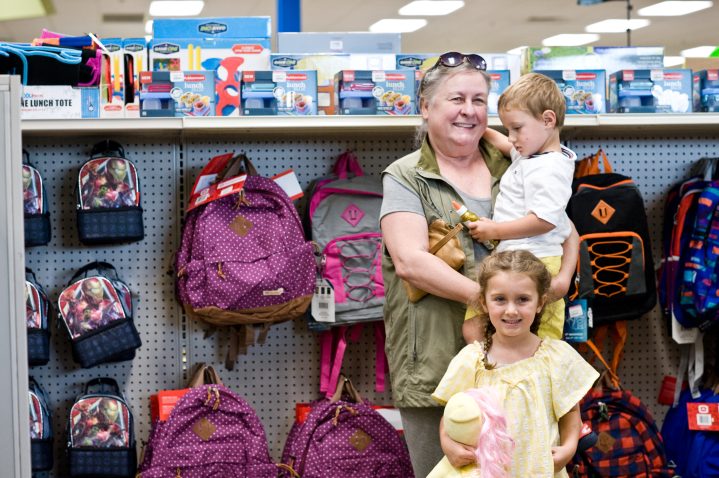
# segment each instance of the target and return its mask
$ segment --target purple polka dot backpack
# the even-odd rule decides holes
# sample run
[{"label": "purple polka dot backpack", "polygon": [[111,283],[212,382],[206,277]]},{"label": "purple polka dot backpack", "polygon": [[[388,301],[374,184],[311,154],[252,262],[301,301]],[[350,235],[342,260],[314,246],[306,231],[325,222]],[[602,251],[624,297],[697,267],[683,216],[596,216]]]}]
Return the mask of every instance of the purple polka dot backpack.
[{"label": "purple polka dot backpack", "polygon": [[247,174],[243,185],[236,193],[223,194],[224,190],[233,186],[235,180],[242,177],[228,173],[224,176],[215,173],[217,188],[223,188],[218,198],[189,211],[185,218],[180,247],[176,255],[177,289],[178,297],[188,315],[218,327],[230,327],[230,345],[225,366],[232,370],[238,353],[255,337],[249,325],[262,326],[259,342],[263,341],[270,324],[294,319],[304,315],[311,301],[316,279],[316,264],[313,244],[304,238],[299,216],[290,198],[272,179],[259,176],[255,168],[246,156],[223,155],[210,161],[199,177],[213,177],[207,169],[220,159],[230,172],[240,160]]},{"label": "purple polka dot backpack", "polygon": [[264,428],[255,412],[247,402],[223,385],[214,369],[201,363],[190,383],[191,388],[175,405],[166,421],[154,422],[136,478],[273,478],[277,476],[278,468],[270,459]]}]

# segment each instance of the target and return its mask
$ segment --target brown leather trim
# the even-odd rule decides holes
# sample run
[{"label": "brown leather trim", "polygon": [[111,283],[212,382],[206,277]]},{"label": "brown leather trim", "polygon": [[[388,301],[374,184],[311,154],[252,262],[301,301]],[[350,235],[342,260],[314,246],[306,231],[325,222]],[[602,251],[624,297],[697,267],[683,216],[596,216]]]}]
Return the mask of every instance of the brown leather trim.
[{"label": "brown leather trim", "polygon": [[312,295],[308,295],[296,298],[286,303],[280,305],[260,307],[260,308],[229,311],[212,306],[198,309],[193,309],[188,304],[184,304],[187,315],[214,325],[222,326],[260,324],[281,322],[295,319],[303,315],[306,311],[311,302]]}]

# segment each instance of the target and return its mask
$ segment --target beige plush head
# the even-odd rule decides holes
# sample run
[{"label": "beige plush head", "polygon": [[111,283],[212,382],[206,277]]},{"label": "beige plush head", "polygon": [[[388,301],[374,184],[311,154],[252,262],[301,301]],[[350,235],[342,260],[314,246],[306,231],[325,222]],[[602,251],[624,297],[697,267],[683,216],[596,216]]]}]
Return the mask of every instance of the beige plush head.
[{"label": "beige plush head", "polygon": [[482,414],[476,400],[466,393],[461,392],[452,396],[445,406],[444,413],[444,428],[446,432],[452,440],[471,446],[476,446],[478,438],[483,422]]}]

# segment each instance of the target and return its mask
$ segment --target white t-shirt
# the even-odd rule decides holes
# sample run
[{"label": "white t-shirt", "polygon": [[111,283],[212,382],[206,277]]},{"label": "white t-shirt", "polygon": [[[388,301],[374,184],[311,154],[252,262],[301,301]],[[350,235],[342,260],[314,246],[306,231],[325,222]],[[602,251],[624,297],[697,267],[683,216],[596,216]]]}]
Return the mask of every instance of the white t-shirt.
[{"label": "white t-shirt", "polygon": [[565,209],[572,193],[572,184],[576,154],[562,145],[561,152],[548,152],[523,158],[513,147],[511,153],[512,163],[501,179],[493,216],[495,222],[504,222],[519,219],[533,212],[539,218],[554,225],[554,229],[544,234],[521,239],[501,240],[497,250],[512,250],[523,249],[528,250],[538,257],[561,256],[563,243],[571,232],[571,226]]}]

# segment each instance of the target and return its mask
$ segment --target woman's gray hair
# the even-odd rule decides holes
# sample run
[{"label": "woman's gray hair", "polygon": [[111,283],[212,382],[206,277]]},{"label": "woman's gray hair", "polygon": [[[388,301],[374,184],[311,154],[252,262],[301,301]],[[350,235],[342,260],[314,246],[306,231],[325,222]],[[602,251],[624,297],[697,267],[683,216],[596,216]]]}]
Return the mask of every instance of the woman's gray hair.
[{"label": "woman's gray hair", "polygon": [[[433,100],[438,86],[452,76],[458,73],[468,71],[475,72],[481,75],[489,88],[491,84],[491,79],[489,75],[486,71],[477,69],[468,62],[464,62],[456,67],[446,67],[440,64],[435,68],[428,70],[421,81],[417,97],[417,104],[418,112],[421,116],[421,108],[424,102],[429,102]],[[427,121],[423,118],[421,123],[417,128],[415,134],[415,143],[417,148],[421,147],[427,135]]]}]

